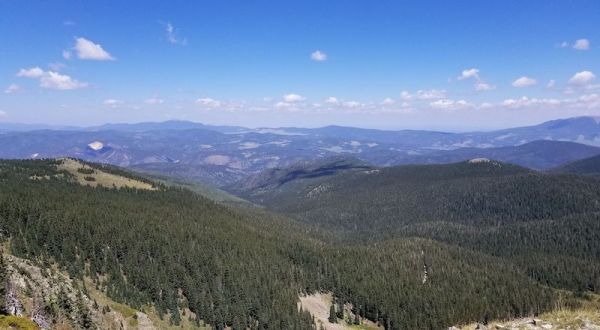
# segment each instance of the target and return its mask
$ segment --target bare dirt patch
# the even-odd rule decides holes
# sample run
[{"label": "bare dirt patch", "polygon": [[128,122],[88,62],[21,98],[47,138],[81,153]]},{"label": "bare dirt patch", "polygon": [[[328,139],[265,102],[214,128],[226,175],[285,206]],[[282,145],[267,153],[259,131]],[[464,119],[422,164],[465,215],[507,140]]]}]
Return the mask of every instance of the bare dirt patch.
[{"label": "bare dirt patch", "polygon": [[[300,302],[298,302],[298,308],[308,312],[314,316],[317,327],[319,330],[322,325],[324,329],[329,330],[374,330],[383,329],[383,327],[379,327],[373,322],[363,319],[360,325],[349,325],[345,320],[337,319],[337,323],[330,323],[328,319],[330,307],[332,303],[333,297],[331,293],[316,293],[309,295],[300,297]],[[346,319],[353,319],[354,315],[350,313],[351,305],[347,304],[344,308],[344,315]]]}]

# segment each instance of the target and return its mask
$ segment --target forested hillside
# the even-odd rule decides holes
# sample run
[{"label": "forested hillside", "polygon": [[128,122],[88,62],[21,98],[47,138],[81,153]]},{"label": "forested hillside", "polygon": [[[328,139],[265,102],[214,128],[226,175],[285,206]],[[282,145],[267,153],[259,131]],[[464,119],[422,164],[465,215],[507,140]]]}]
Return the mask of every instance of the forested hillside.
[{"label": "forested hillside", "polygon": [[[311,315],[296,308],[299,295],[322,291],[333,291],[337,303],[351,303],[359,318],[368,318],[390,329],[440,329],[447,326],[492,318],[522,316],[576,303],[571,295],[540,284],[516,263],[502,256],[493,256],[480,250],[425,238],[401,238],[365,244],[335,242],[331,234],[264,211],[247,207],[238,209],[223,206],[187,190],[155,184],[155,190],[82,185],[70,172],[61,169],[62,160],[0,161],[0,228],[11,253],[41,265],[56,265],[76,280],[84,279],[114,300],[136,308],[153,309],[173,326],[185,319],[196,325],[206,324],[218,329],[229,326],[235,329],[311,329],[315,327]],[[110,168],[101,168],[105,171],[134,179],[129,173]],[[508,167],[505,172],[526,175],[521,168]],[[433,170],[429,175],[432,181],[440,174]],[[487,171],[483,170],[477,176],[485,179]],[[590,252],[582,248],[581,253],[587,257]],[[415,227],[415,236],[421,236]]]},{"label": "forested hillside", "polygon": [[270,208],[290,215],[303,222],[339,233],[342,238],[350,242],[359,240],[371,242],[410,237],[421,237],[499,257],[520,269],[532,279],[549,286],[583,292],[597,290],[600,284],[600,194],[600,181],[592,177],[544,174],[509,164],[481,159],[446,165],[417,165],[342,173],[334,176],[291,181],[273,191],[254,189],[246,190],[244,196]]},{"label": "forested hillside", "polygon": [[556,168],[551,170],[551,172],[556,173],[587,175],[600,176],[600,156],[596,156],[587,158],[572,162]]}]

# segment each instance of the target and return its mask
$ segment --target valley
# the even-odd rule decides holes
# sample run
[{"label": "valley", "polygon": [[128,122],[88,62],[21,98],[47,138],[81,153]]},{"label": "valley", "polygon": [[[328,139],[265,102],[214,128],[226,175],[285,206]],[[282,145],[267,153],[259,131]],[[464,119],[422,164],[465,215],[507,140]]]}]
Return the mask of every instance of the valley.
[{"label": "valley", "polygon": [[349,0],[224,1],[0,0],[0,330],[600,330],[600,0],[545,1]]},{"label": "valley", "polygon": [[[476,321],[528,317],[557,311],[573,311],[573,315],[587,315],[596,288],[600,287],[599,210],[600,191],[594,177],[542,173],[514,165],[486,159],[441,165],[417,165],[377,168],[356,159],[334,157],[315,162],[305,162],[251,176],[225,189],[249,201],[240,203],[233,196],[213,202],[207,188],[196,190],[169,180],[158,182],[150,177],[114,167],[72,159],[42,160],[6,160],[0,162],[0,218],[7,260],[28,259],[32,267],[53,268],[79,284],[72,290],[88,290],[84,295],[116,312],[109,318],[136,328],[196,327],[264,329],[273,324],[282,329],[311,329],[319,318],[326,329],[348,328],[355,329],[440,329]],[[343,313],[335,323],[323,321],[323,310],[335,305]],[[90,307],[91,328],[107,328],[108,322]],[[51,322],[77,328],[77,317],[62,320],[52,315]],[[98,187],[81,180],[81,175],[96,175]],[[33,316],[31,306],[23,314]]]}]

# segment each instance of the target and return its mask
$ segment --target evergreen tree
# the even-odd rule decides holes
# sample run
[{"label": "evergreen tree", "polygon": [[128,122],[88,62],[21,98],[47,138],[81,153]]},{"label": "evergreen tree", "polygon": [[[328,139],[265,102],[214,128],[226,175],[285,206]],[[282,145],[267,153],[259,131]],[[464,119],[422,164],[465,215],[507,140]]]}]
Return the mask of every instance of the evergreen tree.
[{"label": "evergreen tree", "polygon": [[330,307],[329,315],[328,320],[331,323],[337,323],[337,317],[336,313],[335,304],[332,303]]},{"label": "evergreen tree", "polygon": [[4,314],[5,312],[6,314],[6,289],[8,278],[8,274],[7,265],[3,255],[3,252],[0,248],[0,313]]}]

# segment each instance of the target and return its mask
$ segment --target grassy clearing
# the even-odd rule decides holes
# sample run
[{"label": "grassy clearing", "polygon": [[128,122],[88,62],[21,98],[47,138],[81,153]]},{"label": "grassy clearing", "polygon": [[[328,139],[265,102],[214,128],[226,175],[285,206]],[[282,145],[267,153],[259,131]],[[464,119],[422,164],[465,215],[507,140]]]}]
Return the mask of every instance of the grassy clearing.
[{"label": "grassy clearing", "polygon": [[[494,320],[488,324],[488,329],[516,329],[520,330],[543,329],[600,329],[600,295],[595,295],[589,294],[586,299],[580,299],[581,307],[574,309],[558,309],[554,311],[544,313],[535,317],[525,318],[510,320]],[[475,330],[477,326],[476,322],[468,325],[457,327],[461,330]],[[530,323],[535,319],[536,325]]]},{"label": "grassy clearing", "polygon": [[63,158],[58,166],[58,170],[64,170],[73,175],[79,184],[93,187],[100,186],[111,188],[111,187],[120,188],[128,187],[132,188],[150,190],[158,190],[148,183],[105,172],[91,167],[79,161],[69,158]]},{"label": "grassy clearing", "polygon": [[31,330],[35,330],[40,329],[35,323],[28,319],[23,317],[19,317],[10,315],[0,315],[0,330],[10,329]]}]

